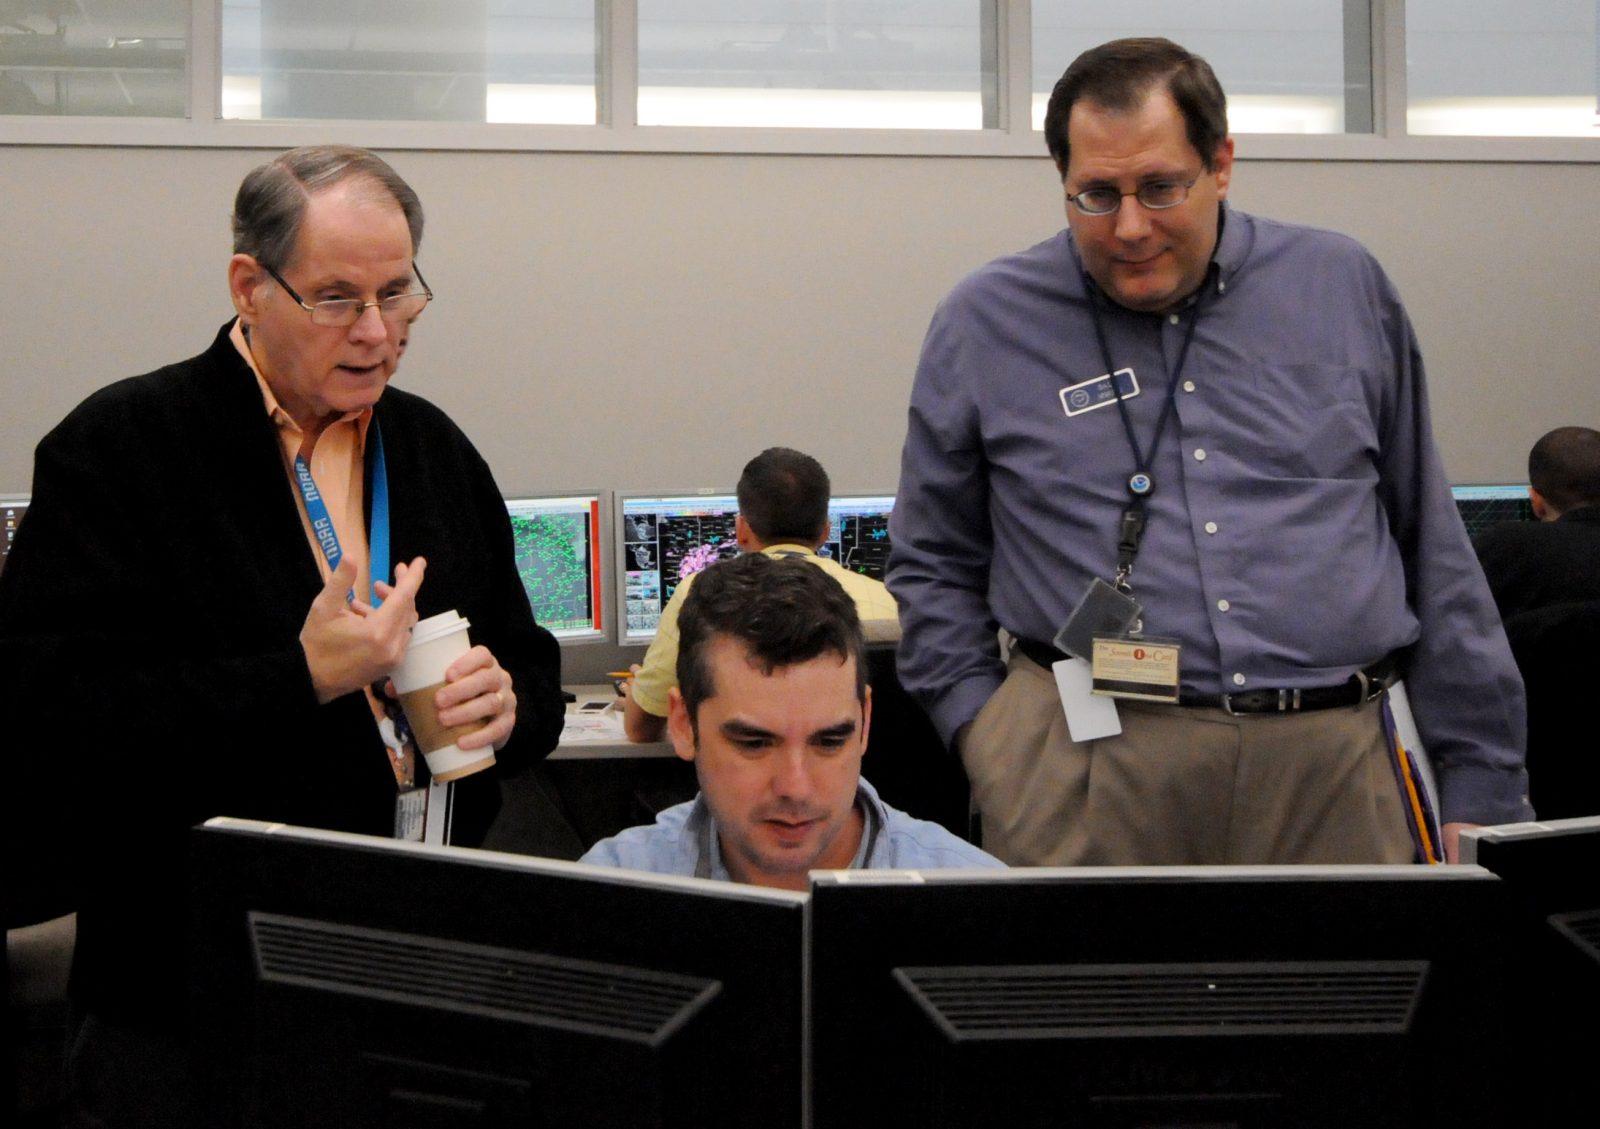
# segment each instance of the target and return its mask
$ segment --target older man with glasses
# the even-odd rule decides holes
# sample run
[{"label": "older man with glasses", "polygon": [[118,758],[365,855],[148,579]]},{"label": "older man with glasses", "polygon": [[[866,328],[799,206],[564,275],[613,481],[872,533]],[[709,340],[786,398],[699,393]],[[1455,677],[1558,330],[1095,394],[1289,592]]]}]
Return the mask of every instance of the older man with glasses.
[{"label": "older man with glasses", "polygon": [[185,1065],[185,829],[220,814],[416,840],[450,841],[478,843],[500,803],[495,771],[431,788],[386,681],[419,617],[452,610],[469,619],[475,647],[448,667],[436,698],[440,723],[472,729],[456,739],[461,749],[493,747],[502,771],[546,755],[560,734],[559,652],[551,635],[535,624],[515,566],[509,518],[488,467],[461,431],[431,403],[389,386],[415,321],[433,297],[415,261],[424,219],[416,193],[382,160],[363,149],[321,147],[293,150],[249,173],[236,195],[228,278],[235,315],[201,356],[101,389],[39,443],[31,504],[0,578],[0,678],[11,697],[7,751],[28,785],[14,793],[11,851],[76,855],[78,931],[67,1082],[70,1124],[176,1124],[189,1117]]},{"label": "older man with glasses", "polygon": [[[1164,38],[1109,42],[1078,57],[1054,88],[1043,131],[1065,191],[1067,230],[1031,249],[989,264],[960,283],[935,313],[914,380],[887,582],[901,606],[900,674],[962,754],[982,821],[984,847],[1012,864],[1399,862],[1450,855],[1462,825],[1506,822],[1527,816],[1522,686],[1432,442],[1419,348],[1395,288],[1372,257],[1348,237],[1249,216],[1226,204],[1235,162],[1222,89],[1205,61]],[[1442,836],[1395,730],[1388,690],[1402,677],[1438,780]],[[996,628],[1012,638],[1003,663]]]}]

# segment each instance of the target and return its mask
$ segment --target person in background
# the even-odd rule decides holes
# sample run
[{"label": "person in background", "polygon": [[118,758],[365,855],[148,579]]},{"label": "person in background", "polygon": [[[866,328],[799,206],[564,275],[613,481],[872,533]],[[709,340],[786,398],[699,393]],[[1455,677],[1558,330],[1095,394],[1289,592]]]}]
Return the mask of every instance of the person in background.
[{"label": "person in background", "polygon": [[[891,641],[900,637],[895,601],[881,581],[850,570],[818,552],[829,532],[828,504],[832,488],[825,469],[813,457],[789,448],[774,447],[761,452],[745,466],[736,489],[740,509],[734,525],[739,551],[806,559],[842,584],[854,600],[870,642]],[[694,579],[693,573],[680,582],[662,612],[656,634],[641,664],[633,666],[633,680],[622,683],[624,731],[632,742],[659,741],[666,726],[669,692],[676,683],[679,614]]]},{"label": "person in background", "polygon": [[1549,431],[1536,442],[1528,454],[1529,496],[1536,522],[1505,522],[1489,527],[1479,535],[1474,545],[1502,617],[1556,604],[1600,599],[1600,430],[1571,425]]},{"label": "person in background", "polygon": [[1600,430],[1570,425],[1548,432],[1535,443],[1528,456],[1529,495],[1536,522],[1503,522],[1482,531],[1474,543],[1527,689],[1527,757],[1531,800],[1540,820],[1600,815],[1600,760],[1583,736],[1591,725],[1594,657],[1600,649]]}]

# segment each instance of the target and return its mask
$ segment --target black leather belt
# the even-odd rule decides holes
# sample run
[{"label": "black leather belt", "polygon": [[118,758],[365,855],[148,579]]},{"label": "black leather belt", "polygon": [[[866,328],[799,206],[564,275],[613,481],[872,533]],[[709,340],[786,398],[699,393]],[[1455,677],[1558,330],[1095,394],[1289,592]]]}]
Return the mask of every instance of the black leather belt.
[{"label": "black leather belt", "polygon": [[[1260,688],[1228,694],[1201,694],[1182,691],[1177,704],[1184,707],[1211,708],[1221,709],[1231,714],[1262,714],[1311,711],[1357,706],[1375,698],[1399,679],[1399,664],[1396,656],[1391,654],[1359,670],[1345,682],[1334,686],[1306,688]],[[1053,646],[1035,640],[1016,638],[1013,645],[1035,663],[1048,669],[1053,663],[1071,657]]]}]

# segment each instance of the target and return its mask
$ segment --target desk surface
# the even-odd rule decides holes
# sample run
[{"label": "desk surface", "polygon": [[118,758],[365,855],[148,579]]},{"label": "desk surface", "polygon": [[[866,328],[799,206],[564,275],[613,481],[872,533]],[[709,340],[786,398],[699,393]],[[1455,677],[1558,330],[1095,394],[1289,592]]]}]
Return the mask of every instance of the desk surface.
[{"label": "desk surface", "polygon": [[550,760],[658,758],[676,756],[669,741],[634,743],[628,740],[623,730],[621,709],[594,709],[595,705],[608,705],[619,701],[611,684],[567,686],[578,699],[567,706],[567,720],[557,747],[549,756]]}]

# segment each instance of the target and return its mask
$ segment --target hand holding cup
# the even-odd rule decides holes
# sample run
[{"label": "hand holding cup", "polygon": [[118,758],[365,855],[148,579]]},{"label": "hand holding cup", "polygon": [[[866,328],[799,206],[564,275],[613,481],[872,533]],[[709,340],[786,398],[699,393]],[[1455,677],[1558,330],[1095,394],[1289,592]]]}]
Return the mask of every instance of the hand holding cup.
[{"label": "hand holding cup", "polygon": [[470,646],[467,621],[452,610],[421,620],[412,628],[410,642],[401,661],[389,674],[420,752],[424,754],[433,779],[443,783],[492,767],[496,740],[502,745],[514,718],[514,698],[506,684],[510,682],[486,648]]}]

